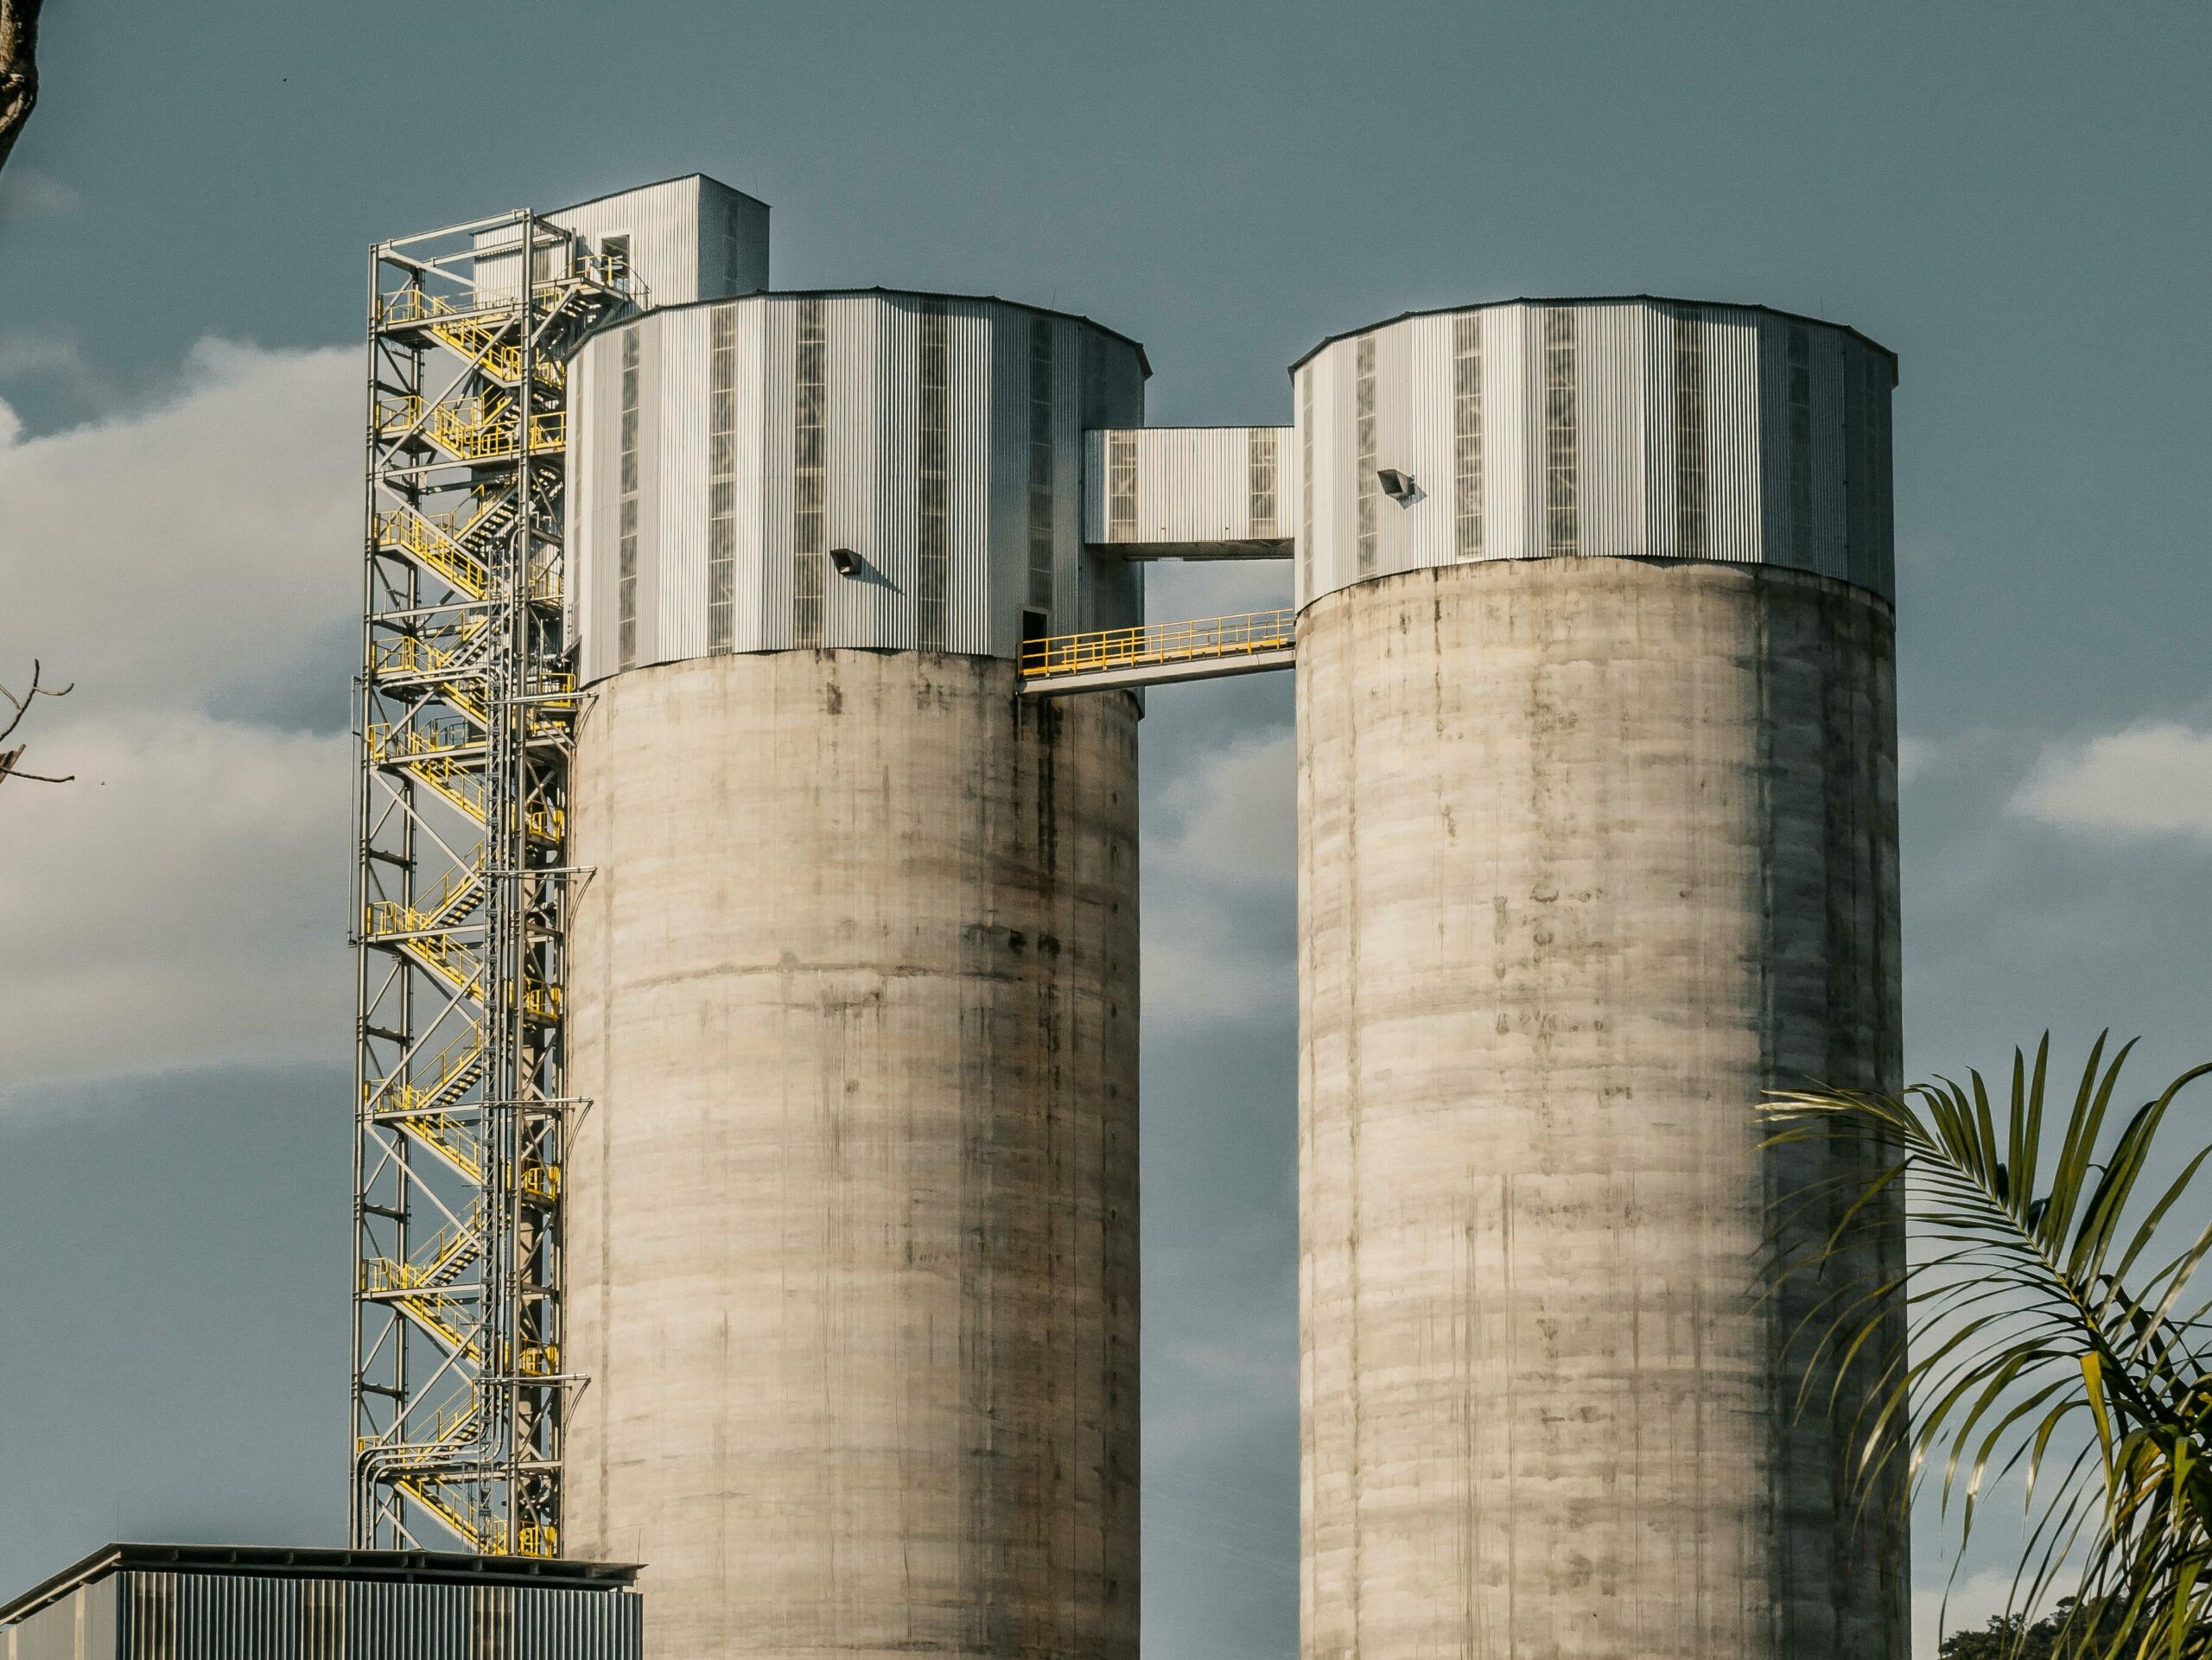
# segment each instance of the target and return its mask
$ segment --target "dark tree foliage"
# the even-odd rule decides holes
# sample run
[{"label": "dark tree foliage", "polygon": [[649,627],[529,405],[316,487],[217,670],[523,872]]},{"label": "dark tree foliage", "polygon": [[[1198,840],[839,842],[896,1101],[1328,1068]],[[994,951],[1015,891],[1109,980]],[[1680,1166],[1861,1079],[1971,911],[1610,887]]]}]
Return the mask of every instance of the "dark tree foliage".
[{"label": "dark tree foliage", "polygon": [[1942,1660],[2072,1660],[2072,1656],[2103,1654],[2115,1631],[2113,1620],[2075,1619],[2074,1599],[2062,1599],[2052,1614],[2029,1625],[2019,1615],[1994,1616],[1983,1630],[1955,1632],[1942,1641],[1939,1652]]},{"label": "dark tree foliage", "polygon": [[0,0],[0,166],[3,166],[37,99],[38,86],[35,54],[38,19],[42,0]]}]

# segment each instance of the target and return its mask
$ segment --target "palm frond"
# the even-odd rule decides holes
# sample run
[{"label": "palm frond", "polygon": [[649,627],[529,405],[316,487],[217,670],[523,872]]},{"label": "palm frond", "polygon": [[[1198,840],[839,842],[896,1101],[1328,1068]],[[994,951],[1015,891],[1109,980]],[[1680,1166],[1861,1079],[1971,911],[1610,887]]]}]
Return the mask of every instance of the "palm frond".
[{"label": "palm frond", "polygon": [[[2015,1051],[2006,1089],[1994,1096],[1980,1072],[1913,1086],[1897,1095],[1844,1090],[1777,1093],[1767,1103],[1770,1148],[1824,1140],[1842,1154],[1822,1176],[1777,1200],[1769,1233],[1769,1294],[1809,1278],[1815,1294],[1793,1298],[1801,1411],[1825,1393],[1825,1409],[1847,1416],[1861,1500],[1904,1507],[1932,1481],[1964,1547],[1992,1484],[2020,1483],[2031,1522],[2012,1589],[2014,1632],[2072,1571],[2079,1571],[2079,1598],[2063,1606],[2054,1653],[2107,1660],[2212,1660],[2212,1332],[2190,1288],[2212,1248],[2212,1218],[2192,1229],[2177,1255],[2156,1257],[2197,1198],[2209,1148],[2172,1164],[2158,1148],[2175,1099],[2212,1066],[2192,1068],[2132,1112],[2114,1113],[2123,1068],[2134,1046],[2096,1040],[2067,1101],[2053,1090],[2048,1034],[2029,1055]],[[1905,1258],[1896,1238],[1902,1208],[1920,1253]]]}]

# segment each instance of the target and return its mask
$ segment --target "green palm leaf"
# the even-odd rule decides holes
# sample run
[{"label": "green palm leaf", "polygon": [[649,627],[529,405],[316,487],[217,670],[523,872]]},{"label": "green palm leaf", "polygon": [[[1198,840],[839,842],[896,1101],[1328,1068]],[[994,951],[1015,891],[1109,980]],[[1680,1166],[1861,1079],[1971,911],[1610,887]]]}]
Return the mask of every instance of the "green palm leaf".
[{"label": "green palm leaf", "polygon": [[[1964,1546],[1990,1484],[2018,1478],[2030,1508],[2030,1529],[2002,1629],[2016,1654],[2031,1632],[2030,1617],[2074,1568],[2079,1593],[2037,1631],[2058,1655],[2110,1660],[2212,1660],[2212,1332],[2194,1282],[2212,1244],[2209,1222],[2162,1261],[2154,1253],[2174,1242],[2211,1148],[2162,1160],[2157,1140],[2178,1093],[2212,1066],[2193,1068],[2123,1119],[2113,1109],[2129,1044],[2107,1058],[2105,1037],[2094,1045],[2069,1102],[2052,1112],[2047,1034],[2031,1059],[2016,1051],[2005,1100],[1996,1103],[1979,1072],[1888,1095],[1840,1090],[1776,1094],[1766,1105],[1773,1146],[1825,1140],[1843,1154],[1824,1176],[1777,1204],[1769,1269],[1771,1289],[1809,1279],[1816,1288],[1797,1330],[1805,1406],[1825,1379],[1827,1410],[1848,1411],[1861,1504],[1905,1505],[1933,1481]],[[1901,1190],[1920,1254],[1906,1261],[1896,1238]]]}]

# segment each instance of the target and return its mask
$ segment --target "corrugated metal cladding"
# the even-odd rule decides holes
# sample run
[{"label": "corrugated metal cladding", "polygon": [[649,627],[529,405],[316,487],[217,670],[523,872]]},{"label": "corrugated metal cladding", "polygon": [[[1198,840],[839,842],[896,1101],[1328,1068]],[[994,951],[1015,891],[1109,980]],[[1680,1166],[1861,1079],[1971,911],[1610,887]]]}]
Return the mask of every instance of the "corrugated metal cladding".
[{"label": "corrugated metal cladding", "polygon": [[[1081,320],[992,300],[871,291],[766,296],[654,312],[588,340],[570,372],[569,596],[583,678],[723,651],[764,652],[814,646],[1014,656],[1026,627],[1062,633],[1141,622],[1141,576],[1122,557],[1085,550],[1082,522],[1084,432],[1141,420],[1143,367],[1138,347]],[[634,335],[639,410],[625,428],[626,341]],[[626,506],[625,430],[635,431],[638,491]],[[624,609],[626,524],[635,524],[632,610]],[[852,576],[835,569],[840,550],[858,557]]]},{"label": "corrugated metal cladding", "polygon": [[[770,210],[767,205],[703,175],[691,175],[548,213],[543,217],[579,234],[594,256],[609,251],[608,239],[626,248],[630,266],[645,286],[650,304],[658,307],[760,291],[768,284]],[[512,251],[512,232],[488,232],[479,239],[475,275],[479,285],[494,292],[516,283],[518,259]]]},{"label": "corrugated metal cladding", "polygon": [[0,1638],[4,1660],[641,1660],[642,1597],[629,1588],[577,1589],[529,1585],[435,1583],[284,1575],[135,1572],[111,1574],[38,1611]]},{"label": "corrugated metal cladding", "polygon": [[1084,436],[1084,533],[1086,543],[1103,547],[1129,548],[1130,557],[1157,557],[1172,552],[1281,542],[1287,554],[1302,494],[1300,446],[1293,429],[1270,427],[1149,428],[1090,431]]},{"label": "corrugated metal cladding", "polygon": [[[1843,328],[1745,308],[1637,300],[1510,303],[1402,319],[1329,343],[1295,371],[1304,479],[1298,603],[1368,578],[1467,559],[1595,556],[1771,563],[1820,572],[1894,598],[1889,407],[1895,364],[1889,355]],[[1408,475],[1412,487],[1396,499],[1377,486],[1385,470]]]}]

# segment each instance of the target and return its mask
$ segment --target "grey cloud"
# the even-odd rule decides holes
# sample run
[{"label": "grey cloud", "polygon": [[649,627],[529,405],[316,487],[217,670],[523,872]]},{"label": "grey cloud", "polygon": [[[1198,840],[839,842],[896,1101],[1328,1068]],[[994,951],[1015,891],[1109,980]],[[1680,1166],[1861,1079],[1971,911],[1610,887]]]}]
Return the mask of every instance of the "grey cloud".
[{"label": "grey cloud", "polygon": [[2212,838],[2212,735],[2175,721],[2147,721],[2093,737],[2049,746],[2009,805],[2014,813],[2071,830]]}]

